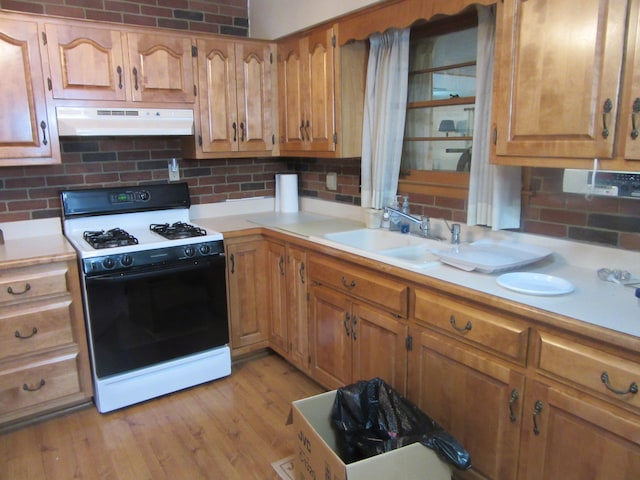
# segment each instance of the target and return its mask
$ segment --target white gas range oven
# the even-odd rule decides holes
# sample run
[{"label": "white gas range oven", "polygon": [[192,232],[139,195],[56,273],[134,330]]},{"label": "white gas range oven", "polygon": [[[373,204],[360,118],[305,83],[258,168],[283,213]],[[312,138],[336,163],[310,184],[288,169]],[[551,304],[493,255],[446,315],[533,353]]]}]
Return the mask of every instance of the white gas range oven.
[{"label": "white gas range oven", "polygon": [[96,406],[100,412],[106,412],[228,375],[231,371],[225,277],[225,260],[222,234],[194,225],[189,218],[190,197],[187,183],[170,183],[137,186],[64,191],[61,195],[64,233],[78,253],[87,329],[92,365]]}]

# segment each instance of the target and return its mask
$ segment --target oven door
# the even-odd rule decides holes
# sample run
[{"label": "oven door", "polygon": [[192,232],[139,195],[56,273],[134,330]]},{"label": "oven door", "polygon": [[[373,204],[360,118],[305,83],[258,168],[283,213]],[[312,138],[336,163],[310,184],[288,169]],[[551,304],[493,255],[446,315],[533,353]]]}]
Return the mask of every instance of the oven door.
[{"label": "oven door", "polygon": [[85,290],[90,344],[96,377],[102,378],[171,360],[227,344],[229,339],[226,300],[225,271],[225,256],[218,255],[185,264],[151,267],[149,270],[85,277]]}]

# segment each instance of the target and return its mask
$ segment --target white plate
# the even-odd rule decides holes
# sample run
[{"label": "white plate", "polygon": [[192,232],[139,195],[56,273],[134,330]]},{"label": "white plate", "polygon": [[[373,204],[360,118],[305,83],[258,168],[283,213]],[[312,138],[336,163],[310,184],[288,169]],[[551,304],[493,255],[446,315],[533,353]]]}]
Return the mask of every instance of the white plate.
[{"label": "white plate", "polygon": [[495,280],[499,285],[510,290],[531,295],[543,295],[547,296],[554,295],[560,295],[570,293],[575,289],[572,283],[562,278],[544,274],[524,272],[514,272],[501,275]]}]

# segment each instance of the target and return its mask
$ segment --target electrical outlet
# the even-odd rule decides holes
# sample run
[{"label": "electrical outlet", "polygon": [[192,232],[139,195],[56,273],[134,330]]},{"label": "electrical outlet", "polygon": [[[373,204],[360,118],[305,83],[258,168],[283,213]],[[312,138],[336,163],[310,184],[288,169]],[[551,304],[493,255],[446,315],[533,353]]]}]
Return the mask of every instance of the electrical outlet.
[{"label": "electrical outlet", "polygon": [[337,190],[337,173],[335,172],[328,172],[326,175],[326,188],[329,190],[333,191]]},{"label": "electrical outlet", "polygon": [[176,181],[180,180],[180,176],[179,165],[178,161],[176,158],[172,158],[168,163],[168,171],[169,181]]}]

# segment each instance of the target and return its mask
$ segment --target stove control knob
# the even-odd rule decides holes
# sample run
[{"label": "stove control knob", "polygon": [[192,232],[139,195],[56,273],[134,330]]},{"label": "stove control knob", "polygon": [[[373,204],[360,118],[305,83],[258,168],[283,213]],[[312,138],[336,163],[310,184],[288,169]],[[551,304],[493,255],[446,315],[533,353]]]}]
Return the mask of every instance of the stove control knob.
[{"label": "stove control knob", "polygon": [[187,257],[193,257],[195,254],[195,248],[192,246],[186,246],[184,252]]},{"label": "stove control knob", "polygon": [[103,264],[104,268],[109,269],[113,268],[115,266],[115,262],[113,258],[111,257],[107,257],[103,260]]},{"label": "stove control knob", "polygon": [[211,249],[209,245],[207,244],[202,244],[199,248],[199,250],[202,255],[206,255],[210,253]]},{"label": "stove control knob", "polygon": [[131,266],[133,262],[133,260],[131,256],[127,254],[126,254],[122,256],[121,261],[122,265],[125,266]]}]

